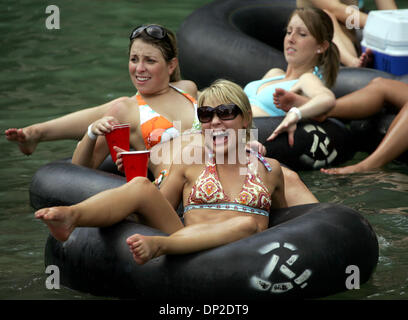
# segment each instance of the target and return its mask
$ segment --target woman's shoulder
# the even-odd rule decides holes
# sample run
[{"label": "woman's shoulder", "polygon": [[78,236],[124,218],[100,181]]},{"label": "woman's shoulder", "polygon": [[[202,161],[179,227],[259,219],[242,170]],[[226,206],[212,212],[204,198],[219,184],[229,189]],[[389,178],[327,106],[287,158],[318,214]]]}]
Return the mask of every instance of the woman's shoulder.
[{"label": "woman's shoulder", "polygon": [[319,80],[319,79],[314,73],[310,72],[306,72],[301,75],[300,74],[299,80],[305,79],[307,80],[314,79]]},{"label": "woman's shoulder", "polygon": [[285,75],[285,71],[279,68],[272,68],[266,73],[265,74],[262,79],[265,79],[280,76]]},{"label": "woman's shoulder", "polygon": [[137,111],[138,103],[136,98],[134,97],[123,96],[115,99],[110,102],[110,109],[113,113],[116,118],[123,122],[133,122],[134,119],[137,123],[139,120],[139,116]]},{"label": "woman's shoulder", "polygon": [[182,90],[187,93],[193,96],[193,97],[197,97],[197,86],[193,81],[189,80],[179,80],[181,81],[173,82],[172,81],[171,85],[177,88]]},{"label": "woman's shoulder", "polygon": [[[269,187],[267,188],[273,189],[276,184],[282,179],[283,179],[283,173],[279,162],[275,159],[271,158],[266,158],[265,156],[264,160],[268,163],[271,168],[270,172],[264,165],[264,169],[262,175],[262,179],[264,183]],[[258,172],[260,172],[259,170],[258,168]]]},{"label": "woman's shoulder", "polygon": [[184,176],[189,182],[195,180],[202,171],[205,164],[205,155],[200,153],[201,149],[199,149],[195,154],[196,159],[190,158],[192,159],[187,159],[183,154],[178,157],[173,158],[170,165],[169,172],[174,172],[172,173],[180,176]]},{"label": "woman's shoulder", "polygon": [[299,86],[309,86],[311,85],[321,87],[325,87],[324,83],[318,76],[311,72],[305,72],[299,77],[299,81],[298,82]]},{"label": "woman's shoulder", "polygon": [[271,169],[270,173],[275,174],[279,174],[281,173],[281,169],[280,162],[274,158],[264,157],[264,158],[271,168],[272,170]]},{"label": "woman's shoulder", "polygon": [[130,97],[128,96],[124,96],[117,98],[111,101],[110,103],[115,105],[119,105],[132,106],[136,104],[137,106],[137,101],[135,97],[135,96]]}]

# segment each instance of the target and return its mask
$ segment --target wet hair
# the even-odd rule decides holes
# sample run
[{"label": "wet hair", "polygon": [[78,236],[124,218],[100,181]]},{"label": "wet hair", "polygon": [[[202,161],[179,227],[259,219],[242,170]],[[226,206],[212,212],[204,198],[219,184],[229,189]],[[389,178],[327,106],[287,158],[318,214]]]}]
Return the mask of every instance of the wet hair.
[{"label": "wet hair", "polygon": [[332,21],[329,15],[324,11],[318,8],[296,8],[290,16],[289,21],[294,15],[298,15],[304,23],[311,34],[316,40],[319,45],[326,41],[329,43],[329,47],[321,54],[319,54],[318,66],[322,71],[323,78],[326,84],[329,88],[333,86],[336,80],[340,64],[340,54],[337,46],[333,41],[333,37],[334,29]]},{"label": "wet hair", "polygon": [[[148,35],[145,30],[141,32],[138,36],[130,41],[129,46],[129,54],[130,56],[130,51],[133,44],[136,39],[140,39],[144,42],[153,46],[160,50],[166,62],[168,63],[174,58],[178,58],[178,51],[177,40],[175,34],[170,30],[160,25],[168,34],[162,39],[157,39]],[[181,80],[181,74],[180,69],[178,63],[176,67],[170,77],[170,82],[176,82]]]},{"label": "wet hair", "polygon": [[252,114],[251,105],[247,96],[241,86],[235,83],[228,80],[222,79],[218,79],[212,83],[209,87],[205,88],[201,93],[198,98],[198,107],[203,106],[206,101],[213,101],[215,100],[221,104],[236,104],[242,112],[243,119],[248,123],[248,127],[246,128],[246,132],[247,140],[249,139],[250,129],[253,128],[252,118]]}]

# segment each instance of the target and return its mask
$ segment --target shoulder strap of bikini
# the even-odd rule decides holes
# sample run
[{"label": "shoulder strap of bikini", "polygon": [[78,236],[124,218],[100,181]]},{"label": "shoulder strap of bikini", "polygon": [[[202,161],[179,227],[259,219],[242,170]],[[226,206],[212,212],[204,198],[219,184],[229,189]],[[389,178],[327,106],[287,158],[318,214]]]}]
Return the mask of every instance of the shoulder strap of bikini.
[{"label": "shoulder strap of bikini", "polygon": [[188,93],[181,89],[169,83],[169,86],[177,91],[183,95],[189,100],[193,103],[194,107],[196,107],[196,99]]},{"label": "shoulder strap of bikini", "polygon": [[147,104],[139,93],[138,91],[136,94],[136,99],[138,103],[139,106],[145,105]]},{"label": "shoulder strap of bikini", "polygon": [[257,157],[258,159],[265,167],[269,172],[272,171],[272,167],[271,166],[263,156],[258,152],[254,151],[251,149],[249,149],[249,152]]}]

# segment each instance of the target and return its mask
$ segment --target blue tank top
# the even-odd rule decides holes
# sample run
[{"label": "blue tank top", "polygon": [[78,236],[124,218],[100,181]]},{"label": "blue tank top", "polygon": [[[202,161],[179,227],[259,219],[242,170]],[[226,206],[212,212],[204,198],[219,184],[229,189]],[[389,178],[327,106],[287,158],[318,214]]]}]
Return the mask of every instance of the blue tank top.
[{"label": "blue tank top", "polygon": [[298,80],[298,79],[280,82],[275,84],[270,85],[262,89],[258,94],[258,90],[261,85],[268,82],[283,79],[285,75],[264,79],[253,81],[249,83],[245,86],[244,90],[248,97],[251,104],[255,105],[263,110],[273,117],[284,116],[286,113],[282,110],[276,107],[273,101],[273,94],[277,88],[281,88],[285,90],[290,90],[292,87]]}]

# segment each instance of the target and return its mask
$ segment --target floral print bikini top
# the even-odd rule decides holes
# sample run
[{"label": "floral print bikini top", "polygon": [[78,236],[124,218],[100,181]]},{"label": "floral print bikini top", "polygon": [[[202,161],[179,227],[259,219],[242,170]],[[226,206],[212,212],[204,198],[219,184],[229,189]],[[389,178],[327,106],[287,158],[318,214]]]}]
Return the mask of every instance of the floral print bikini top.
[{"label": "floral print bikini top", "polygon": [[[271,205],[271,194],[260,178],[255,168],[258,163],[254,163],[250,162],[247,167],[247,171],[244,183],[240,192],[236,198],[232,200],[226,195],[220,182],[216,168],[215,158],[214,155],[210,155],[209,160],[206,165],[204,170],[197,179],[191,191],[186,205],[184,209],[184,213],[193,209],[201,209],[205,208],[209,209],[230,210],[269,216],[269,212]],[[268,162],[258,153],[253,152],[256,156],[264,165],[269,172],[272,169]]]}]

